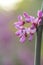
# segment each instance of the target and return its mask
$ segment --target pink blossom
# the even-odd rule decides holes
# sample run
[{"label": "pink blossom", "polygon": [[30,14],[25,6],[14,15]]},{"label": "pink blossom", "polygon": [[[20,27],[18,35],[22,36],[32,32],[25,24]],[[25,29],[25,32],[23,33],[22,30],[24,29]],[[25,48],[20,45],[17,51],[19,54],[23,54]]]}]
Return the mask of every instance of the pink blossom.
[{"label": "pink blossom", "polygon": [[24,43],[26,39],[25,35],[20,38],[20,42]]},{"label": "pink blossom", "polygon": [[16,29],[18,29],[22,28],[22,26],[26,23],[22,20],[22,16],[19,15],[18,18],[18,22],[15,22],[14,24]]},{"label": "pink blossom", "polygon": [[[43,16],[43,12],[40,10],[39,9],[37,16],[39,17],[36,18],[32,16],[28,15],[27,11],[26,13],[25,11],[23,15],[24,16],[24,20],[23,22],[22,16],[19,15],[18,18],[18,22],[15,23],[15,27],[16,27],[18,31],[17,30],[16,35],[20,38],[20,42],[23,42],[21,43],[25,42],[26,38],[28,35],[29,34],[30,35],[29,38],[30,42],[33,38],[33,36],[37,29],[37,28],[40,24]],[[27,22],[28,24],[31,23],[31,26],[29,27],[24,27],[24,23],[25,25]],[[26,23],[25,24],[25,22],[26,22]]]},{"label": "pink blossom", "polygon": [[[34,25],[33,24],[30,28],[29,32],[30,36],[29,35],[29,40],[32,41],[34,33],[36,32],[36,29]],[[29,28],[28,27],[28,29],[29,29]]]},{"label": "pink blossom", "polygon": [[30,28],[30,33],[33,34],[36,32],[36,29],[34,25],[33,24]]},{"label": "pink blossom", "polygon": [[23,15],[26,19],[26,17],[29,18],[30,17],[27,12],[24,12]]},{"label": "pink blossom", "polygon": [[15,34],[18,36],[20,36],[21,32],[21,30],[17,31]]},{"label": "pink blossom", "polygon": [[24,12],[23,16],[25,17],[25,21],[28,23],[32,22],[35,18],[32,16],[28,15],[28,13]]},{"label": "pink blossom", "polygon": [[18,22],[14,23],[16,29],[20,29],[24,26],[20,26],[24,23],[22,22]]},{"label": "pink blossom", "polygon": [[33,37],[33,35],[30,35],[29,37],[29,41],[32,41]]},{"label": "pink blossom", "polygon": [[43,16],[43,12],[40,10],[39,9],[37,15],[39,18]]},{"label": "pink blossom", "polygon": [[20,14],[18,17],[18,21],[22,21],[22,16]]},{"label": "pink blossom", "polygon": [[20,42],[24,42],[27,36],[27,31],[25,27],[24,29],[18,30],[16,33],[16,35],[20,38]]}]

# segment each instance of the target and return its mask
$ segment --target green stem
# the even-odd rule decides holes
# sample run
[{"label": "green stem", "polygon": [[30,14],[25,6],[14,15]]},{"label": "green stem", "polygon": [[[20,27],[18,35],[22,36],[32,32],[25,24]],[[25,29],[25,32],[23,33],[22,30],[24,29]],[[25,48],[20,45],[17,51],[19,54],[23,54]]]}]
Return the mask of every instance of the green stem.
[{"label": "green stem", "polygon": [[41,51],[41,45],[42,35],[43,23],[43,18],[41,22],[41,23],[38,28],[37,31],[37,36],[36,34],[37,38],[36,36],[35,47],[35,54],[34,65],[40,65],[40,61]]},{"label": "green stem", "polygon": [[[38,26],[36,38],[35,41],[36,39],[35,44],[35,56],[34,61],[34,65],[42,65],[40,63],[41,51],[41,43],[42,37],[43,25],[43,18],[42,16],[42,20],[40,25]],[[42,13],[43,11],[43,1],[41,7]]]}]

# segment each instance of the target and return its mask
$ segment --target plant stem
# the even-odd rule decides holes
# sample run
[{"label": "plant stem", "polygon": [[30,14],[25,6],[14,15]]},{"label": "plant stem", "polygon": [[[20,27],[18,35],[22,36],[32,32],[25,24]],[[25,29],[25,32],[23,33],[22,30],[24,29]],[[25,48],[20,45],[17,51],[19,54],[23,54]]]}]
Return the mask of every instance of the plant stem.
[{"label": "plant stem", "polygon": [[41,23],[38,27],[37,32],[37,36],[36,34],[37,38],[36,36],[35,47],[35,54],[34,65],[40,65],[40,61],[41,51],[41,45],[42,35],[43,23],[43,18],[41,22]]}]

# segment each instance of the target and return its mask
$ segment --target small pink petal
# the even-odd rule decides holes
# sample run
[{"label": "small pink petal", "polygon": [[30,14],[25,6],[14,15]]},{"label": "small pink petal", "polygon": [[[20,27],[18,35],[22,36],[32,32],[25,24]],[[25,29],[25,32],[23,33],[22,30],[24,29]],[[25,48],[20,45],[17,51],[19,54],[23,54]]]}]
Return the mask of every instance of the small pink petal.
[{"label": "small pink petal", "polygon": [[19,25],[15,25],[15,28],[18,29],[21,27]]},{"label": "small pink petal", "polygon": [[31,22],[35,20],[35,17],[31,16],[30,15]]},{"label": "small pink petal", "polygon": [[20,14],[18,17],[18,21],[22,21],[22,16]]},{"label": "small pink petal", "polygon": [[25,35],[24,37],[23,35],[20,39],[20,42],[24,43],[26,39]]},{"label": "small pink petal", "polygon": [[17,36],[21,37],[22,35],[22,30],[18,30],[16,33]]},{"label": "small pink petal", "polygon": [[38,21],[38,25],[40,25],[42,19],[39,19]]},{"label": "small pink petal", "polygon": [[27,34],[31,33],[30,32],[30,28],[27,28],[26,31]]},{"label": "small pink petal", "polygon": [[23,16],[26,18],[27,17],[28,19],[29,16],[27,12],[24,12]]},{"label": "small pink petal", "polygon": [[25,20],[28,24],[29,23],[31,22],[31,18],[25,18]]},{"label": "small pink petal", "polygon": [[18,22],[14,23],[16,29],[22,29],[23,28],[22,24],[23,26],[23,22]]},{"label": "small pink petal", "polygon": [[18,31],[15,33],[18,37],[20,35],[20,31]]},{"label": "small pink petal", "polygon": [[36,32],[36,28],[33,29],[32,30],[31,28],[30,33],[34,34]]},{"label": "small pink petal", "polygon": [[33,22],[31,23],[36,24],[38,23],[38,18],[36,18],[36,20],[35,18]]},{"label": "small pink petal", "polygon": [[23,15],[25,17],[25,21],[28,23],[32,22],[35,18],[33,16],[29,16],[25,11]]},{"label": "small pink petal", "polygon": [[33,35],[30,35],[29,40],[30,41],[32,41],[33,37]]},{"label": "small pink petal", "polygon": [[38,17],[42,17],[43,15],[43,13],[40,9],[37,14]]},{"label": "small pink petal", "polygon": [[16,22],[15,25],[20,25],[20,27],[23,23],[21,20],[20,22]]}]

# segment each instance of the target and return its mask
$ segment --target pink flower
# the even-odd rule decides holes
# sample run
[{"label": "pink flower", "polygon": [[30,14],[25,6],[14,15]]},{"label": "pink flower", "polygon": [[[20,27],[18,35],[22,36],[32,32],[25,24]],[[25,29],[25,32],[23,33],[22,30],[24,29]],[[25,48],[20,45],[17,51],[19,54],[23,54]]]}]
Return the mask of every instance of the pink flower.
[{"label": "pink flower", "polygon": [[16,35],[20,38],[20,42],[25,42],[27,35],[27,31],[25,27],[24,29],[18,30],[16,33]]},{"label": "pink flower", "polygon": [[24,12],[23,16],[25,17],[25,21],[28,23],[32,22],[35,18],[32,16],[28,15],[28,13]]},{"label": "pink flower", "polygon": [[33,24],[30,28],[29,35],[30,33],[29,40],[30,41],[32,41],[34,33],[36,32],[36,29],[34,25]]},{"label": "pink flower", "polygon": [[14,23],[15,27],[15,28],[19,29],[23,27],[22,26],[26,23],[22,20],[22,16],[20,14],[18,17],[18,22],[16,22]]},{"label": "pink flower", "polygon": [[34,25],[33,24],[30,28],[30,34],[34,34],[36,31],[36,29]]},{"label": "pink flower", "polygon": [[40,25],[41,19],[41,18],[36,17],[38,18],[34,19],[34,22],[33,20],[32,25],[34,25],[36,27]]},{"label": "pink flower", "polygon": [[39,18],[43,16],[43,13],[40,9],[37,14],[37,15]]},{"label": "pink flower", "polygon": [[26,17],[29,18],[30,17],[27,12],[24,12],[23,15],[26,19]]},{"label": "pink flower", "polygon": [[23,22],[17,22],[15,23],[14,24],[16,29],[20,29],[24,26],[22,26]]},{"label": "pink flower", "polygon": [[21,30],[18,30],[15,34],[18,36],[20,36],[21,32]]},{"label": "pink flower", "polygon": [[29,37],[29,41],[32,41],[33,37],[33,35],[30,35]]},{"label": "pink flower", "polygon": [[20,14],[18,17],[18,21],[22,21],[22,16]]},{"label": "pink flower", "polygon": [[20,42],[24,43],[26,39],[25,35],[20,38]]},{"label": "pink flower", "polygon": [[[30,35],[29,38],[30,42],[33,38],[33,36],[37,29],[37,28],[40,24],[43,16],[43,12],[40,10],[39,9],[37,16],[39,17],[36,18],[32,16],[28,15],[27,11],[26,13],[25,11],[23,15],[24,16],[24,20],[23,22],[22,16],[19,15],[18,18],[18,22],[15,23],[15,27],[16,27],[18,31],[17,30],[16,35],[20,38],[20,42],[24,43],[26,39],[26,36],[27,38],[28,34]],[[31,26],[29,27],[24,27],[24,23],[25,25],[27,22],[28,24],[31,23]],[[25,24],[25,22],[26,22],[26,23]]]}]

